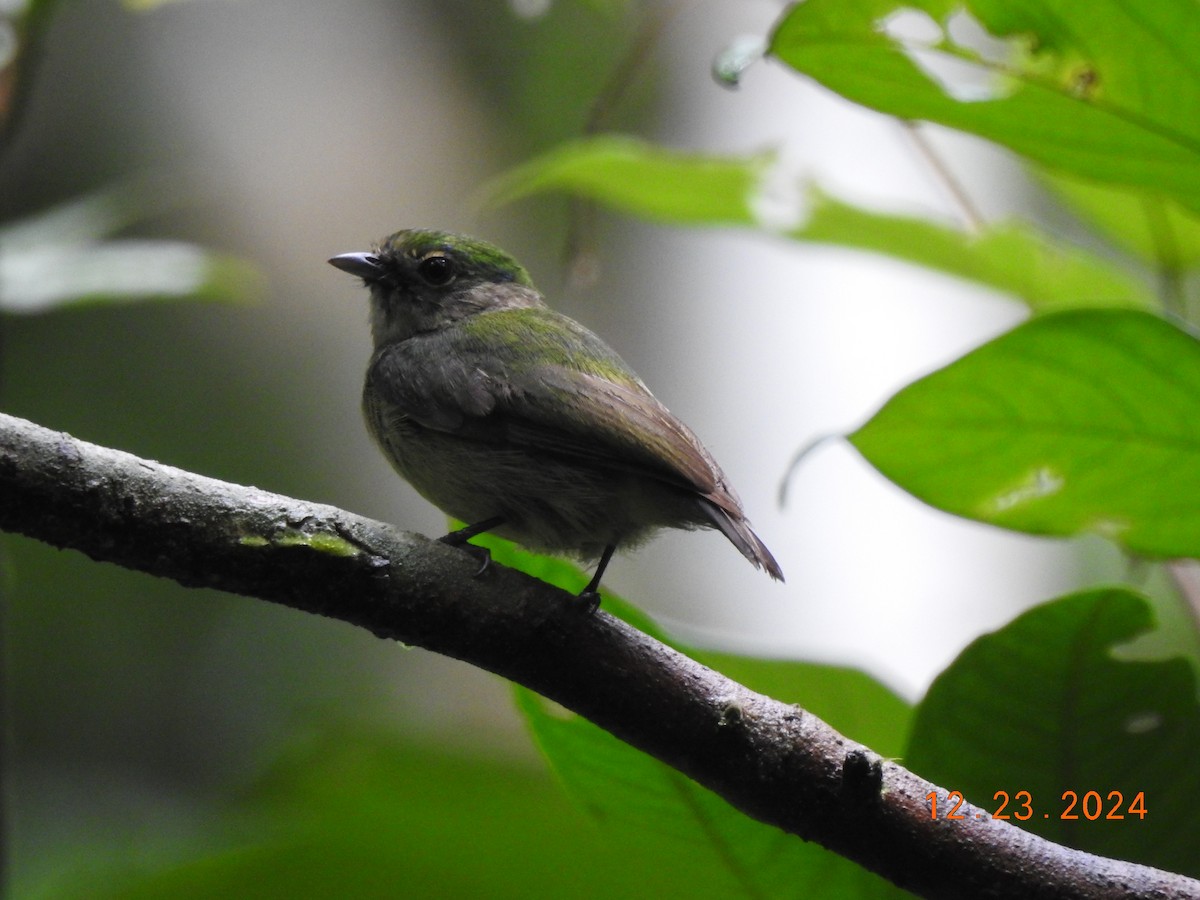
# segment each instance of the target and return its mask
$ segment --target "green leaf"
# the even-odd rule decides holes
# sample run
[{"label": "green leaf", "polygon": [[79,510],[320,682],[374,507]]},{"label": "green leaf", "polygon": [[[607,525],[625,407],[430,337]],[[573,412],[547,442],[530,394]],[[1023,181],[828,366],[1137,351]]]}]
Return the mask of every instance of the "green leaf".
[{"label": "green leaf", "polygon": [[[471,540],[473,544],[489,549],[493,560],[503,565],[520,571],[570,593],[577,594],[588,584],[590,577],[579,565],[562,558],[534,553],[523,549],[513,542],[484,532]],[[640,610],[606,588],[601,584],[602,609],[659,641],[671,643],[657,624]],[[451,518],[450,529],[455,531],[466,524]]]},{"label": "green leaf", "polygon": [[636,860],[649,853],[668,864],[676,876],[673,895],[693,897],[879,897],[906,896],[873,875],[829,851],[746,817],[720,798],[674,770],[632,748],[582,718],[562,714],[532,692],[517,687],[515,695],[537,741],[573,797],[598,820],[604,830],[604,840]]},{"label": "green leaf", "polygon": [[246,262],[183,242],[163,240],[107,240],[109,235],[133,223],[151,209],[164,206],[161,187],[148,182],[123,185],[92,194],[0,227],[0,312],[31,314],[77,305],[180,299],[245,300],[258,295],[263,290],[261,274]]},{"label": "green leaf", "polygon": [[1136,254],[1149,265],[1169,271],[1182,272],[1200,265],[1200,218],[1168,199],[1146,195],[1135,191],[1109,187],[1062,176],[1049,175],[1044,178],[1053,191],[1090,224],[1117,244]]},{"label": "green leaf", "polygon": [[1102,257],[1053,240],[1027,225],[1012,223],[991,226],[977,236],[925,220],[863,210],[810,188],[805,217],[798,184],[774,185],[770,156],[714,157],[672,151],[630,139],[606,137],[575,142],[501,177],[491,188],[492,202],[503,203],[534,193],[557,189],[600,202],[632,215],[684,225],[743,225],[775,231],[784,222],[783,233],[791,238],[877,252],[1010,293],[1038,312],[1079,307],[1157,308],[1157,300],[1144,284]]},{"label": "green leaf", "polygon": [[546,190],[564,190],[651,220],[690,224],[755,224],[756,218],[751,207],[760,191],[760,183],[772,157],[768,153],[748,158],[734,158],[669,151],[634,139],[612,136],[605,136],[568,143],[499,177],[485,189],[485,202],[498,206]]},{"label": "green leaf", "polygon": [[193,245],[179,242],[122,240],[84,246],[68,245],[6,252],[0,259],[0,312],[28,314],[77,305],[180,299],[245,300],[261,290],[261,279],[253,268],[240,260],[211,253]]},{"label": "green leaf", "polygon": [[1132,552],[1161,557],[1200,557],[1200,343],[1191,335],[1155,316],[1134,311],[1087,310],[1037,317],[901,391],[849,439],[876,468],[907,491],[940,509],[1000,526],[1038,534],[1069,535],[1091,531],[1110,537]]},{"label": "green leaf", "polygon": [[[471,543],[488,549],[493,560],[505,566],[516,569],[571,593],[578,593],[588,584],[588,577],[579,566],[562,558],[530,552],[511,541],[486,532],[472,538]],[[450,531],[461,529],[466,523],[450,518]]]},{"label": "green leaf", "polygon": [[[1200,72],[1195,63],[1200,27],[1194,0],[1095,0],[1084,5],[1070,0],[964,0],[810,0],[791,6],[772,34],[769,52],[802,73],[855,102],[904,119],[932,121],[990,139],[1050,167],[1096,180],[1173,196],[1192,210],[1200,210]],[[989,36],[1006,41],[998,51],[981,51],[957,36],[969,25],[980,26]],[[924,42],[903,36],[901,25],[915,23],[931,32]],[[974,82],[946,75],[947,66],[965,70]]]},{"label": "green leaf", "polygon": [[993,225],[975,235],[924,220],[865,211],[813,190],[811,211],[807,222],[787,234],[794,238],[878,252],[1011,294],[1039,312],[1085,307],[1125,307],[1155,309],[1159,303],[1145,285],[1113,264],[1092,253],[1053,241],[1027,224],[1013,222]]},{"label": "green leaf", "polygon": [[[76,198],[13,222],[6,222],[0,229],[0,244],[6,252],[35,250],[42,247],[68,244],[75,245],[97,242],[136,222],[141,215],[140,210],[153,200],[151,184],[134,183],[115,186]],[[160,196],[167,190],[159,186]]]},{"label": "green leaf", "polygon": [[[1200,767],[1191,764],[1200,741],[1200,717],[1193,670],[1185,660],[1131,661],[1114,659],[1112,649],[1153,626],[1152,615],[1145,599],[1125,589],[1101,589],[1064,597],[1027,612],[999,631],[976,639],[934,682],[918,710],[906,763],[913,770],[993,813],[1002,805],[995,792],[1006,791],[1011,822],[1060,843],[1104,856],[1131,860],[1200,877],[1195,837],[1200,833]],[[1146,816],[1131,815],[1130,808],[1139,792],[1145,797]],[[1062,818],[1069,804],[1065,791],[1076,792],[1075,820]],[[1125,818],[1107,820],[1110,811]],[[1102,816],[1091,819],[1099,804]]]}]

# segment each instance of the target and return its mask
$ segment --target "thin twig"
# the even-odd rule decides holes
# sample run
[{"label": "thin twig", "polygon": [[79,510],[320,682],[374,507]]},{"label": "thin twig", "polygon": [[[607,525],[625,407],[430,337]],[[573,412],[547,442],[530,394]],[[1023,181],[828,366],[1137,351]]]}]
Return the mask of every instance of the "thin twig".
[{"label": "thin twig", "polygon": [[[590,105],[587,116],[581,130],[582,136],[590,136],[602,131],[615,110],[619,108],[635,83],[641,69],[649,60],[671,21],[685,6],[684,0],[673,0],[645,18],[629,48],[621,57]],[[573,286],[586,286],[594,281],[598,272],[595,249],[595,207],[592,201],[573,198],[570,202],[563,250],[566,268]]]},{"label": "thin twig", "polygon": [[942,184],[958,207],[968,230],[977,234],[982,232],[986,227],[986,220],[959,179],[954,174],[940,154],[935,150],[922,132],[918,123],[907,120],[899,120],[902,126],[917,150],[937,179]]}]

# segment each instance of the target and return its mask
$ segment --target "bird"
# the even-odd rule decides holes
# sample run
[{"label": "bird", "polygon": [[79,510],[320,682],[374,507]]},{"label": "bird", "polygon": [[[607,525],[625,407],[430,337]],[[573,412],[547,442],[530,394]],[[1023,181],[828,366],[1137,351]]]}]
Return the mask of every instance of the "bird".
[{"label": "bird", "polygon": [[327,260],[332,266],[362,279],[370,294],[369,317],[373,346],[362,393],[363,415],[372,438],[394,469],[428,501],[466,526],[439,539],[458,547],[484,531],[512,540],[528,549],[598,562],[593,576],[579,596],[588,609],[597,609],[601,579],[616,549],[634,547],[662,528],[717,529],[756,567],[782,582],[781,567],[748,522],[738,497],[715,460],[691,430],[658,401],[634,371],[606,342],[575,320],[550,308],[525,268],[501,248],[466,235],[431,229],[405,229],[388,236],[366,252],[343,253]]}]

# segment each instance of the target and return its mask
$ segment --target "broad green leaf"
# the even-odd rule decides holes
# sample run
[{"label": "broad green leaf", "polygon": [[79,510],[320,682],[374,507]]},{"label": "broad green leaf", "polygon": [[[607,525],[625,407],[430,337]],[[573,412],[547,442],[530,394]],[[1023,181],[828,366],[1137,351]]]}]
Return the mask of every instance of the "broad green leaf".
[{"label": "broad green leaf", "polygon": [[1152,267],[1180,272],[1200,266],[1200,218],[1168,199],[1146,195],[1136,191],[1099,185],[1061,176],[1048,176],[1043,180],[1081,216],[1115,243],[1136,254]]},{"label": "broad green leaf", "polygon": [[499,177],[485,190],[486,201],[497,206],[546,190],[564,190],[652,220],[691,224],[754,224],[751,205],[760,190],[760,182],[772,158],[768,154],[745,158],[682,153],[661,148],[633,139],[610,135],[568,143]]},{"label": "broad green leaf", "polygon": [[22,251],[15,249],[0,255],[0,311],[20,314],[40,313],[59,308],[87,304],[186,299],[237,300],[246,299],[260,290],[260,277],[243,261],[210,253],[194,245],[179,242],[123,240],[89,245],[50,246]]},{"label": "broad green leaf", "polygon": [[808,221],[788,233],[793,238],[878,252],[951,275],[957,276],[1013,295],[1038,312],[1087,307],[1157,308],[1157,299],[1145,285],[1115,265],[1087,251],[1055,242],[1026,224],[1014,222],[993,225],[975,235],[920,219],[869,212],[814,191]]},{"label": "broad green leaf", "polygon": [[262,277],[252,266],[236,258],[214,253],[184,242],[161,240],[111,240],[107,237],[141,218],[147,211],[164,206],[163,192],[148,182],[123,185],[88,195],[3,226],[0,233],[0,312],[28,314],[77,305],[179,299],[246,300],[262,292]]},{"label": "broad green leaf", "polygon": [[[1129,186],[1172,196],[1191,209],[1200,210],[1200,69],[1194,64],[1200,40],[1200,20],[1194,0],[1097,0],[1084,4],[1068,0],[826,0],[809,0],[791,7],[772,34],[769,52],[801,73],[856,102],[903,119],[932,121],[993,140],[1049,167],[1102,182]],[[1000,50],[979,49],[961,35],[972,27],[1002,41]],[[968,78],[949,75],[947,66],[967,71]],[[925,30],[927,40],[908,36]]]},{"label": "broad green leaf", "polygon": [[1021,531],[1061,536],[1093,531],[1111,538],[1132,552],[1161,557],[1200,557],[1200,343],[1191,335],[1153,315],[1134,311],[1086,310],[1037,317],[897,393],[867,424],[849,438],[862,454],[887,477],[922,500],[952,513]]},{"label": "broad green leaf", "polygon": [[579,717],[562,715],[532,692],[517,688],[517,698],[538,743],[574,798],[597,819],[604,831],[602,839],[638,859],[649,850],[677,874],[675,895],[693,897],[803,897],[875,898],[908,896],[839,856],[749,818],[680,773],[643,754]]},{"label": "broad green leaf", "polygon": [[806,203],[801,201],[801,185],[775,185],[770,157],[712,157],[676,152],[628,139],[601,138],[576,142],[521,167],[493,184],[492,199],[499,204],[541,191],[562,190],[606,204],[630,214],[687,225],[740,225],[780,231],[788,237],[880,253],[1009,293],[1039,312],[1076,307],[1157,308],[1156,298],[1141,282],[1107,260],[1087,251],[1055,241],[1026,224],[997,224],[976,235],[930,221],[863,210],[810,187]]},{"label": "broad green leaf", "polygon": [[6,252],[36,250],[46,246],[79,245],[97,242],[136,222],[140,216],[138,210],[143,204],[143,196],[149,186],[130,184],[112,187],[85,195],[0,226],[0,245]]},{"label": "broad green leaf", "polygon": [[[580,566],[566,559],[527,551],[511,541],[486,533],[472,539],[472,543],[488,549],[493,560],[505,566],[516,569],[573,594],[578,594],[588,584],[590,577]],[[671,643],[655,622],[634,606],[606,588],[601,584],[602,609],[659,641]],[[465,523],[450,519],[450,529],[460,529]]]},{"label": "broad green leaf", "polygon": [[[488,549],[492,559],[505,566],[516,569],[571,593],[578,593],[588,584],[588,576],[579,566],[563,558],[534,553],[523,549],[512,541],[485,532],[471,539],[471,543]],[[456,519],[449,519],[450,531],[461,529],[466,524]]]},{"label": "broad green leaf", "polygon": [[[1111,651],[1154,625],[1147,600],[1125,589],[1092,590],[1058,599],[1023,614],[1001,630],[977,639],[936,679],[918,709],[906,764],[913,770],[993,813],[1002,805],[995,792],[1007,791],[1010,821],[1057,842],[1105,856],[1131,860],[1200,877],[1196,840],[1200,832],[1200,767],[1191,764],[1200,741],[1200,717],[1193,670],[1185,660],[1133,661],[1115,659]],[[1144,795],[1146,814],[1143,818],[1129,811],[1138,793]],[[1076,792],[1075,819],[1064,819],[1070,800],[1063,792]]]}]

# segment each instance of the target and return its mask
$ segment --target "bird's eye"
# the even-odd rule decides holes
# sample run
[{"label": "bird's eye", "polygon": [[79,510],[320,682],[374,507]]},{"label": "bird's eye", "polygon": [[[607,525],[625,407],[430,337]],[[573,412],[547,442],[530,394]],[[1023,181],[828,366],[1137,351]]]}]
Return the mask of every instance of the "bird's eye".
[{"label": "bird's eye", "polygon": [[418,265],[418,271],[422,279],[431,286],[442,286],[448,284],[455,276],[455,268],[451,260],[443,255],[425,257]]}]

